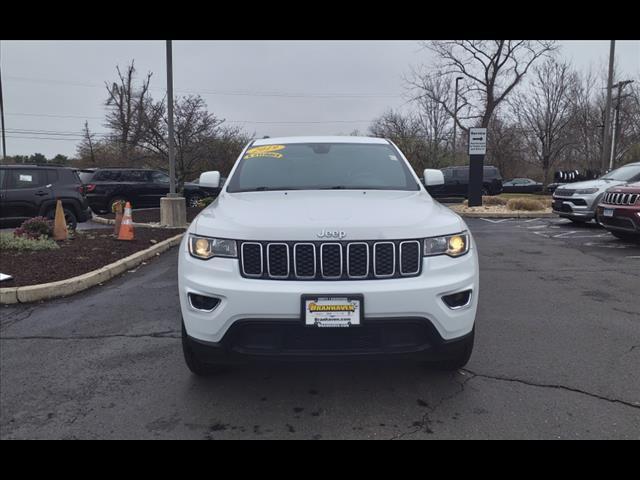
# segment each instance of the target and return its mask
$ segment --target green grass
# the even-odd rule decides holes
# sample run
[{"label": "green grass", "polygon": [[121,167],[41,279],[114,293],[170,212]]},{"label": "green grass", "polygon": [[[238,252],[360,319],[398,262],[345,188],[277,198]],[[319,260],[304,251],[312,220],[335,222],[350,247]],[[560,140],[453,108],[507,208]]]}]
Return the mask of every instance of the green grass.
[{"label": "green grass", "polygon": [[0,250],[34,251],[45,250],[54,250],[59,248],[59,246],[55,241],[42,236],[38,239],[31,239],[29,238],[16,236],[12,233],[0,233]]}]

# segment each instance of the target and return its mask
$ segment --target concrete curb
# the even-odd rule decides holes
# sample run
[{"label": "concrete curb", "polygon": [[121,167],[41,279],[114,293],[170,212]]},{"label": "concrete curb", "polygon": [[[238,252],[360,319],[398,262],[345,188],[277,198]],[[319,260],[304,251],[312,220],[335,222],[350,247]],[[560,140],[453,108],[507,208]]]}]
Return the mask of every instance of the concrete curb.
[{"label": "concrete curb", "polygon": [[551,218],[557,216],[552,212],[461,212],[454,206],[448,206],[451,210],[462,217],[473,218]]},{"label": "concrete curb", "polygon": [[505,212],[488,212],[484,213],[480,212],[471,212],[467,213],[455,212],[463,217],[472,218],[549,218],[557,216],[552,213],[520,212],[509,213]]},{"label": "concrete curb", "polygon": [[135,253],[98,269],[75,277],[59,281],[42,284],[18,287],[0,288],[0,304],[7,304],[26,303],[68,296],[82,291],[106,281],[140,264],[146,260],[179,244],[184,234],[180,233],[149,248]]},{"label": "concrete curb", "polygon": [[[115,220],[102,217],[95,215],[91,218],[93,222],[106,225],[115,225]],[[167,228],[164,226],[159,223],[138,223],[134,222],[131,224],[135,227],[159,228]],[[173,228],[188,228],[188,224],[181,227],[170,227]]]}]

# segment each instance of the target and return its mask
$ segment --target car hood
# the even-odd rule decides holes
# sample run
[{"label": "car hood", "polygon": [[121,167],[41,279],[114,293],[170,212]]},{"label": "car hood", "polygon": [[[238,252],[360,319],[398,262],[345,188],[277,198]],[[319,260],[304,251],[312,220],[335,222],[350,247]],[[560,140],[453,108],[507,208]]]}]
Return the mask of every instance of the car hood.
[{"label": "car hood", "polygon": [[625,183],[620,181],[612,180],[595,179],[593,180],[564,184],[558,187],[564,190],[573,190],[591,188],[597,188],[603,191],[610,187]]},{"label": "car hood", "polygon": [[423,191],[413,192],[400,191],[350,190],[338,191],[328,190],[324,191],[296,191],[224,193],[198,216],[189,228],[189,232],[206,236],[246,240],[320,240],[319,233],[324,230],[344,232],[343,240],[363,240],[416,238],[456,233],[467,228],[459,216],[433,199]]},{"label": "car hood", "polygon": [[607,192],[612,193],[640,193],[640,182],[636,182],[634,183],[630,183],[620,184],[615,186],[608,189]]}]

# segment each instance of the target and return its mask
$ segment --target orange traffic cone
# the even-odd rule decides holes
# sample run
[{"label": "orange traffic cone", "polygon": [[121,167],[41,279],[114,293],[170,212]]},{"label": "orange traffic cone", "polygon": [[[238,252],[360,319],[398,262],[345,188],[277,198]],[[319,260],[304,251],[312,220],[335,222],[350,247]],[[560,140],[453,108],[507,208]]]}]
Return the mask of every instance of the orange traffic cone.
[{"label": "orange traffic cone", "polygon": [[64,216],[64,211],[62,205],[61,200],[57,200],[55,215],[53,232],[53,236],[54,240],[60,241],[68,239],[68,232],[66,222]]},{"label": "orange traffic cone", "polygon": [[125,206],[124,214],[122,220],[118,236],[118,240],[134,240],[134,231],[133,224],[132,220],[131,207],[128,201]]}]

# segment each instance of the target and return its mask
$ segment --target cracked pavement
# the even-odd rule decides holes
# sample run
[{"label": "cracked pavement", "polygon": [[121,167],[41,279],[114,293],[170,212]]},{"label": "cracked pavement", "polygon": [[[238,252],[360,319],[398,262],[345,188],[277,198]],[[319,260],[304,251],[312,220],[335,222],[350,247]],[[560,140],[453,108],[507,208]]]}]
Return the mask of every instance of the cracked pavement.
[{"label": "cracked pavement", "polygon": [[640,265],[639,248],[608,237],[592,226],[579,235],[562,233],[578,229],[569,223],[512,221],[497,223],[468,219],[480,250],[481,286],[475,349],[467,368],[455,373],[438,372],[412,363],[257,364],[235,367],[207,380],[191,376],[183,362],[179,338],[180,319],[176,287],[177,253],[174,249],[133,272],[76,296],[45,303],[0,307],[0,439],[37,438],[353,439],[520,438],[541,439],[640,438]]}]

